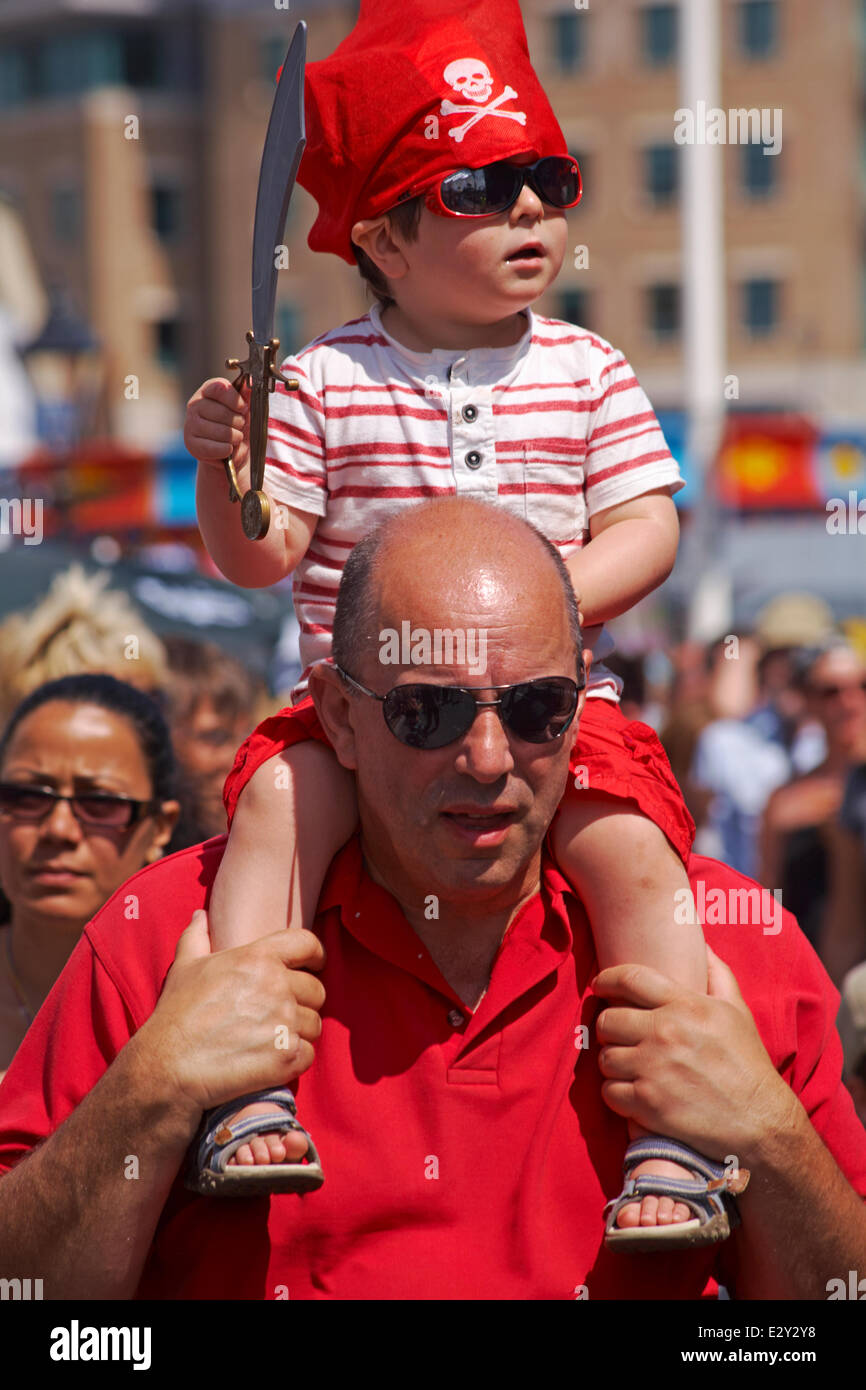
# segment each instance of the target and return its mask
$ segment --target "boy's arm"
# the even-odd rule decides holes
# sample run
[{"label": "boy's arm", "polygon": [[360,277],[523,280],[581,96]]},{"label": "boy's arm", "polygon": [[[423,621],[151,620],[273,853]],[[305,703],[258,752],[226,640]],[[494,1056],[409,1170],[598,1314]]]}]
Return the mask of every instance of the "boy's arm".
[{"label": "boy's arm", "polygon": [[600,511],[590,518],[590,543],[565,562],[578,595],[585,625],[591,626],[618,616],[659,586],[670,574],[675,561],[679,531],[677,512],[667,486]]},{"label": "boy's arm", "polygon": [[272,522],[263,541],[248,541],[242,530],[239,505],[229,501],[229,489],[222,461],[232,453],[242,495],[249,487],[248,428],[248,407],[246,399],[226,379],[213,379],[204,383],[188,401],[184,440],[191,454],[199,461],[196,486],[196,508],[200,531],[210,556],[227,579],[245,588],[266,588],[291,574],[306,552],[318,521],[318,515],[272,500]]}]

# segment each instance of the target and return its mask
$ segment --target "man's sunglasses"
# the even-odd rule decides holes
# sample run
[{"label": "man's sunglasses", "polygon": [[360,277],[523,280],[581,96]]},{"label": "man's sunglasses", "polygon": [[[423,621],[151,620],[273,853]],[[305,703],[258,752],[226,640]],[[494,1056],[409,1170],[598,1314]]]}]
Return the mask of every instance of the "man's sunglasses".
[{"label": "man's sunglasses", "polygon": [[74,816],[82,826],[126,830],[156,809],[160,803],[156,801],[141,801],[119,795],[98,792],[63,795],[42,787],[0,782],[0,812],[20,821],[40,822],[50,814],[58,802],[68,801]]},{"label": "man's sunglasses", "polygon": [[[579,693],[587,683],[582,665],[579,683],[567,677],[557,676],[528,681],[509,686],[459,687],[421,683],[396,686],[383,696],[363,686],[335,663],[335,668],[347,682],[362,693],[381,702],[386,725],[397,739],[410,747],[429,750],[443,747],[460,739],[471,727],[479,710],[496,707],[504,726],[524,742],[539,744],[555,741],[567,730],[575,715]],[[478,701],[472,692],[477,689],[490,689],[503,692],[497,700]]]},{"label": "man's sunglasses", "polygon": [[578,205],[582,195],[582,183],[578,162],[570,156],[548,156],[530,165],[519,165],[503,161],[492,163],[477,169],[462,168],[440,179],[426,189],[411,190],[405,197],[411,197],[416,192],[426,191],[426,205],[439,215],[457,217],[486,217],[503,212],[515,204],[526,182],[545,203],[561,210]]}]

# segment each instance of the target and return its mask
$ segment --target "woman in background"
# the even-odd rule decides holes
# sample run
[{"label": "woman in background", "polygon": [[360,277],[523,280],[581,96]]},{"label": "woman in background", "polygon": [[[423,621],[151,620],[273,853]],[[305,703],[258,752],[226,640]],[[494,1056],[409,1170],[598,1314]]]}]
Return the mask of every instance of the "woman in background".
[{"label": "woman in background", "polygon": [[17,706],[0,738],[0,884],[11,906],[11,921],[0,932],[0,1071],[2,1075],[89,920],[130,876],[162,855],[180,811],[174,796],[174,763],[168,729],[157,705],[148,695],[106,674],[70,675],[38,687]]}]

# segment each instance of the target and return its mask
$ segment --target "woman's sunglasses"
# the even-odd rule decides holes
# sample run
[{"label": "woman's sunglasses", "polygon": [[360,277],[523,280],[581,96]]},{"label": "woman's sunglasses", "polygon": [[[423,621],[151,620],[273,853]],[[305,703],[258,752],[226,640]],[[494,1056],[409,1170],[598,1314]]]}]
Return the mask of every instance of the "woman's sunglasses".
[{"label": "woman's sunglasses", "polygon": [[[582,197],[582,183],[578,162],[570,156],[548,156],[530,165],[519,165],[503,161],[492,163],[477,169],[462,168],[440,179],[426,190],[426,203],[429,208],[440,215],[456,217],[485,217],[503,212],[515,204],[526,182],[545,203],[559,209],[575,207]],[[421,189],[409,192],[405,197],[410,197]]]},{"label": "woman's sunglasses", "polygon": [[[509,686],[459,687],[421,683],[396,686],[383,696],[362,685],[336,664],[335,669],[351,685],[362,693],[381,702],[386,725],[397,739],[410,747],[429,750],[443,747],[460,739],[471,727],[480,709],[496,707],[506,728],[525,742],[540,744],[556,741],[567,729],[575,716],[579,693],[586,683],[582,666],[579,682],[560,676],[532,680]],[[504,692],[497,700],[477,701],[472,689],[490,689]]]},{"label": "woman's sunglasses", "polygon": [[10,783],[0,783],[0,811],[19,821],[38,822],[46,818],[58,802],[68,801],[74,816],[82,826],[126,830],[157,808],[159,803],[155,801],[141,801],[119,795],[104,793],[87,793],[62,795],[46,788]]}]

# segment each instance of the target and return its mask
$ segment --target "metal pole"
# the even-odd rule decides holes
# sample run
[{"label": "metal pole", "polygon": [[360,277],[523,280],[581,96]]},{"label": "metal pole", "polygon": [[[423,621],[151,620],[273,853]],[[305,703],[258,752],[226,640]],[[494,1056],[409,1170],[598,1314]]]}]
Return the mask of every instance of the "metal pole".
[{"label": "metal pole", "polygon": [[721,93],[719,0],[681,0],[680,105],[694,114],[693,141],[682,146],[683,361],[688,453],[703,485],[692,529],[690,570],[692,599],[689,618],[689,635],[698,640],[710,640],[725,631],[731,620],[730,582],[718,563],[722,552],[719,511],[711,494],[710,471],[721,440],[725,408],[724,389],[726,346],[722,162],[722,145],[706,143],[706,114],[719,107]]}]

